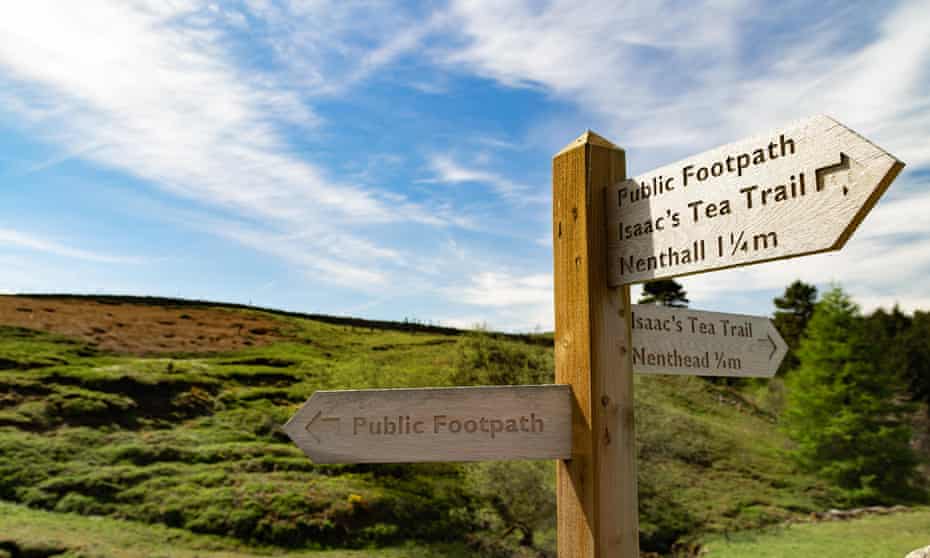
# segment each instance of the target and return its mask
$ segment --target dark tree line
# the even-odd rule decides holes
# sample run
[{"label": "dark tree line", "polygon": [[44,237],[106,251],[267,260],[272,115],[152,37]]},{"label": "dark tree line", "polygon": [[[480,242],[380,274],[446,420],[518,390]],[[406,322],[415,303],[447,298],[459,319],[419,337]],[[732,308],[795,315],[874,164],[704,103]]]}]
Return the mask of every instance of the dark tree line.
[{"label": "dark tree line", "polygon": [[802,336],[796,354],[799,366],[787,374],[788,404],[782,420],[786,431],[797,444],[793,454],[801,466],[829,480],[841,490],[851,504],[919,501],[926,495],[918,485],[918,457],[910,445],[913,434],[911,424],[914,407],[903,396],[906,392],[906,370],[891,365],[887,354],[895,350],[883,341],[899,345],[905,322],[900,314],[886,319],[888,315],[876,313],[868,317],[862,316],[857,305],[840,288],[833,288],[818,302]]},{"label": "dark tree line", "polygon": [[903,313],[896,307],[889,312],[880,308],[865,319],[867,334],[870,340],[879,350],[879,358],[882,369],[899,374],[912,401],[927,403],[930,410],[930,312],[917,311],[911,317]]},{"label": "dark tree line", "polygon": [[[896,385],[903,386],[904,393],[911,401],[927,403],[930,408],[930,311],[917,311],[912,315],[905,314],[896,306],[890,311],[879,309],[866,316],[856,313],[855,328],[861,329],[866,340],[876,351],[877,365],[882,375],[893,377]],[[773,321],[790,349],[779,370],[779,375],[784,376],[787,372],[798,368],[801,363],[798,356],[798,351],[817,304],[817,287],[796,280],[787,287],[783,295],[774,299],[776,309]]]},{"label": "dark tree line", "polygon": [[792,455],[802,467],[815,472],[841,489],[850,503],[881,503],[919,501],[928,496],[917,471],[921,458],[911,446],[913,417],[919,403],[924,403],[930,413],[930,313],[917,311],[910,317],[896,307],[889,311],[881,309],[864,316],[849,296],[837,287],[832,289],[818,302],[816,287],[795,280],[775,302],[776,309],[774,322],[789,346],[789,353],[778,373],[786,379],[789,400],[781,423],[796,445]]}]

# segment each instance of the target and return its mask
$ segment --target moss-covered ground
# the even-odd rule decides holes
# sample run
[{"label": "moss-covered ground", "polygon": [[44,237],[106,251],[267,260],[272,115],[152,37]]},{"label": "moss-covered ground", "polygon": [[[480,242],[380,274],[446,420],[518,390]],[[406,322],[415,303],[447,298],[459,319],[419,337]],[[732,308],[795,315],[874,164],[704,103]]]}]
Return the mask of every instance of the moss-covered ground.
[{"label": "moss-covered ground", "polygon": [[462,544],[406,544],[398,546],[355,550],[299,550],[289,551],[279,548],[248,545],[230,538],[207,535],[196,535],[187,530],[103,517],[87,517],[76,514],[48,512],[13,504],[0,502],[0,557],[20,556],[74,558],[253,558],[276,556],[291,558],[365,558],[374,555],[384,558],[461,558],[472,555]]}]

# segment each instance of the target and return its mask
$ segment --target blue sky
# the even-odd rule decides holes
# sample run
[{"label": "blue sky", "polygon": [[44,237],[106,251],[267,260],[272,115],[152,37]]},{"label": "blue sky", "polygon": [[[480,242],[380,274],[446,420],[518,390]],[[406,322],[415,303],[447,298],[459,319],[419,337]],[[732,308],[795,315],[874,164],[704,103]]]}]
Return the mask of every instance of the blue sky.
[{"label": "blue sky", "polygon": [[828,113],[908,163],[906,169],[842,252],[689,277],[682,280],[696,309],[769,314],[772,300],[794,278],[824,286],[837,280],[868,310],[897,303],[907,310],[930,307],[930,5],[924,0],[893,2],[744,2],[740,0],[623,2],[472,0],[392,4],[385,2],[135,0],[33,1],[0,5],[0,292],[130,293],[234,301],[294,310],[401,320],[405,318],[465,327],[481,322],[502,330],[552,328],[551,156],[588,127],[626,148],[631,175],[812,114]]}]

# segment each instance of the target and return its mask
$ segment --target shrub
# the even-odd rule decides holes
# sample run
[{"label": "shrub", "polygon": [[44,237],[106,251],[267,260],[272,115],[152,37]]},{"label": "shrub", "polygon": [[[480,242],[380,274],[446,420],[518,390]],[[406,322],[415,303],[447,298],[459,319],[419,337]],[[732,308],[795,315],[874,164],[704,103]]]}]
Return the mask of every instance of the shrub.
[{"label": "shrub", "polygon": [[454,358],[452,383],[456,385],[511,385],[552,383],[554,379],[554,366],[552,350],[511,340],[496,338],[485,332],[477,331],[464,336],[457,341]]},{"label": "shrub", "polygon": [[516,461],[512,462],[488,462],[472,464],[466,467],[466,484],[480,500],[479,515],[484,518],[485,527],[491,530],[491,537],[503,539],[515,532],[519,534],[519,546],[533,548],[536,543],[534,536],[539,530],[555,528],[556,510],[555,476],[553,463],[548,461]]}]

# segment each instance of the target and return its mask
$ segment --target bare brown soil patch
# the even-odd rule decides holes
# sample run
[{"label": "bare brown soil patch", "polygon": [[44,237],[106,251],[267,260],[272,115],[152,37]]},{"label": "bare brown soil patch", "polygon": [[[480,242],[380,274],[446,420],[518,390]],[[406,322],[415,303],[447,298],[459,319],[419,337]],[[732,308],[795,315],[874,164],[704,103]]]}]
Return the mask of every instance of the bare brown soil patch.
[{"label": "bare brown soil patch", "polygon": [[221,308],[197,308],[76,299],[37,298],[14,296],[0,296],[0,325],[16,326],[59,334],[79,339],[102,350],[141,355],[163,353],[198,353],[232,351],[250,347],[267,345],[286,337],[287,323],[276,318],[255,313]]}]

